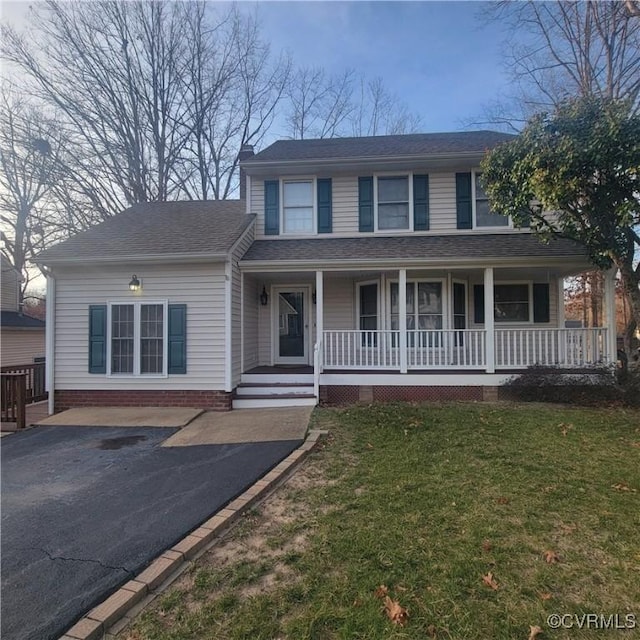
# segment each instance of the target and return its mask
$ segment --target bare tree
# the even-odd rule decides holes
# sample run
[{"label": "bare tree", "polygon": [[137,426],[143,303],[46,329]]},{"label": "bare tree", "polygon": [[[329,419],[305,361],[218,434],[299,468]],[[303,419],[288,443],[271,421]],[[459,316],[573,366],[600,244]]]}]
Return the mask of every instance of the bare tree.
[{"label": "bare tree", "polygon": [[498,21],[509,35],[505,45],[505,67],[511,77],[513,90],[511,95],[501,96],[492,104],[487,106],[483,115],[468,124],[485,124],[518,130],[535,112],[551,109],[567,98],[581,96],[598,96],[631,100],[636,113],[640,107],[640,22],[633,12],[637,2],[585,0],[587,1],[538,2],[530,0],[526,2],[503,1],[491,4],[484,14],[487,19]]},{"label": "bare tree", "polygon": [[162,3],[145,0],[137,2],[116,1],[96,3],[47,1],[46,5],[35,5],[33,23],[37,39],[6,26],[2,27],[2,56],[16,67],[29,82],[32,96],[60,112],[68,142],[68,155],[75,169],[69,194],[79,196],[106,217],[135,202],[164,200],[187,196],[204,199],[228,197],[234,187],[238,151],[243,143],[259,141],[269,126],[284,86],[288,65],[272,65],[268,46],[260,41],[256,20],[241,16],[235,8],[220,10],[203,1]]}]

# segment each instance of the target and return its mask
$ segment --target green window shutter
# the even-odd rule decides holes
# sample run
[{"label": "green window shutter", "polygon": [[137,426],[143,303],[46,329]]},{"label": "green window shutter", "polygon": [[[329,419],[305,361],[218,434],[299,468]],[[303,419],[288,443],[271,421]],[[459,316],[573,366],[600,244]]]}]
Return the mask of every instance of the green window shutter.
[{"label": "green window shutter", "polygon": [[169,304],[168,309],[168,374],[186,374],[187,370],[186,363],[186,304]]},{"label": "green window shutter", "polygon": [[318,233],[332,233],[332,182],[331,178],[317,179],[317,227]]},{"label": "green window shutter", "polygon": [[456,173],[456,197],[457,229],[472,229],[472,211],[471,188],[471,172],[465,173]]},{"label": "green window shutter", "polygon": [[413,175],[413,182],[414,216],[414,230],[429,230],[429,175]]},{"label": "green window shutter", "polygon": [[268,180],[264,182],[264,197],[265,219],[265,235],[279,235],[279,180]]},{"label": "green window shutter", "polygon": [[484,316],[484,285],[474,285],[473,289],[474,299],[474,322],[477,324],[484,324],[485,319]]},{"label": "green window shutter", "polygon": [[359,177],[358,181],[359,205],[359,232],[374,232],[373,197],[373,177]]},{"label": "green window shutter", "polygon": [[89,351],[88,372],[94,374],[106,374],[107,309],[106,305],[89,305]]},{"label": "green window shutter", "polygon": [[550,320],[550,310],[549,287],[549,283],[533,283],[533,311],[534,323],[548,323]]}]

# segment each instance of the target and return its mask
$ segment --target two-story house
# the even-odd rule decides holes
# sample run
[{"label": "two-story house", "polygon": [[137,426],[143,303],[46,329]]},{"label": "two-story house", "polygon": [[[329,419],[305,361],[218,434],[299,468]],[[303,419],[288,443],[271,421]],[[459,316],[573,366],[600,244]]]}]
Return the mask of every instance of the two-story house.
[{"label": "two-story house", "polygon": [[141,204],[44,252],[39,259],[51,269],[48,285],[48,377],[57,409],[81,405],[182,405],[218,408],[400,399],[480,399],[496,396],[496,389],[515,373],[537,363],[572,369],[613,361],[615,351],[613,275],[608,273],[606,290],[607,326],[593,329],[564,329],[563,278],[590,268],[582,249],[569,241],[539,242],[528,229],[515,229],[510,220],[491,213],[479,179],[479,163],[486,151],[512,137],[501,133],[480,131],[277,142],[255,155],[250,147],[241,151],[241,200]]}]

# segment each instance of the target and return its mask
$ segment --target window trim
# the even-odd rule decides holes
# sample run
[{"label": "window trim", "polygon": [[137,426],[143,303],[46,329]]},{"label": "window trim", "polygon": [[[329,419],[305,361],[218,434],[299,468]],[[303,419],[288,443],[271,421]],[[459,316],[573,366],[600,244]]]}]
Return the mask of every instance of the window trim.
[{"label": "window trim", "polygon": [[[450,328],[451,316],[449,308],[452,303],[452,295],[450,300],[446,277],[440,278],[407,278],[406,284],[425,283],[440,283],[442,295],[442,311],[443,325],[442,330],[446,330]],[[395,315],[391,313],[391,284],[399,284],[399,279],[394,278],[387,281],[387,305],[385,322],[388,329],[391,330],[391,315]],[[417,299],[416,297],[416,303],[414,316],[421,315],[437,315],[435,314],[417,314]],[[437,329],[433,330],[416,328],[414,331],[440,331]],[[407,331],[411,331],[409,328]]]},{"label": "window trim", "polygon": [[507,225],[482,226],[478,226],[476,219],[476,177],[482,173],[479,169],[473,169],[471,172],[471,190],[472,212],[472,230],[490,230],[513,229],[514,227],[512,218],[508,216]]},{"label": "window trim", "polygon": [[[406,172],[393,171],[389,172],[379,172],[373,174],[373,197],[374,219],[374,233],[388,234],[403,233],[410,233],[414,231],[414,215],[413,178],[414,172]],[[378,223],[378,178],[401,177],[406,177],[408,182],[408,201],[409,211],[408,209],[409,224],[408,228],[398,229],[380,229]]]},{"label": "window trim", "polygon": [[[281,178],[279,181],[279,216],[281,235],[294,236],[303,236],[318,235],[318,220],[317,201],[318,197],[317,192],[317,176],[296,176],[291,178]],[[311,182],[312,188],[312,231],[286,231],[285,222],[285,208],[284,199],[285,183],[306,183]]]},{"label": "window trim", "polygon": [[[533,280],[507,280],[505,281],[495,281],[494,284],[494,323],[502,325],[525,325],[534,324],[533,293]],[[509,320],[497,320],[495,312],[496,301],[495,298],[495,288],[502,285],[527,285],[528,291],[529,319],[525,321]]]},{"label": "window trim", "polygon": [[[141,299],[135,300],[125,299],[106,300],[107,313],[106,352],[106,377],[121,379],[126,378],[168,378],[168,299]],[[163,305],[163,373],[140,373],[141,361],[141,309],[142,305]],[[127,305],[134,307],[133,364],[133,373],[112,373],[111,369],[112,363],[112,306]]]},{"label": "window trim", "polygon": [[382,319],[381,316],[381,298],[380,294],[381,288],[381,282],[377,279],[373,279],[356,282],[356,303],[355,307],[356,315],[354,323],[358,330],[360,330],[361,311],[361,295],[360,290],[362,286],[377,285],[376,316],[377,331],[381,330]]}]

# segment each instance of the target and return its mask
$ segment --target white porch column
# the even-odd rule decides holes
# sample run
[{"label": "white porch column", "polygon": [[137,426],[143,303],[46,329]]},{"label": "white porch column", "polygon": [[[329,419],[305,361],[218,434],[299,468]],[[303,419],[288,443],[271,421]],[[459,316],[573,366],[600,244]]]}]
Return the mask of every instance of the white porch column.
[{"label": "white porch column", "polygon": [[565,363],[567,359],[567,345],[566,332],[562,330],[565,328],[565,312],[564,289],[564,277],[559,277],[557,285],[557,326],[560,330],[558,333],[558,359],[560,363]]},{"label": "white porch column", "polygon": [[318,343],[323,342],[323,271],[316,271],[316,342]]},{"label": "white porch column", "polygon": [[398,294],[399,316],[399,333],[400,363],[400,369],[401,373],[407,373],[407,346],[406,299],[406,269],[399,269],[399,281],[398,285],[399,289]]},{"label": "white porch column", "polygon": [[492,266],[484,269],[484,320],[486,336],[486,373],[495,373],[495,349],[494,304],[494,274]]},{"label": "white porch column", "polygon": [[45,339],[45,387],[48,393],[48,413],[53,416],[55,407],[55,324],[56,316],[55,312],[56,306],[56,281],[52,275],[46,276],[46,316]]},{"label": "white porch column", "polygon": [[617,362],[617,339],[616,316],[615,291],[615,284],[617,271],[614,267],[605,273],[604,282],[604,298],[605,326],[607,328],[606,343],[605,350],[606,348],[606,361],[612,363]]}]

